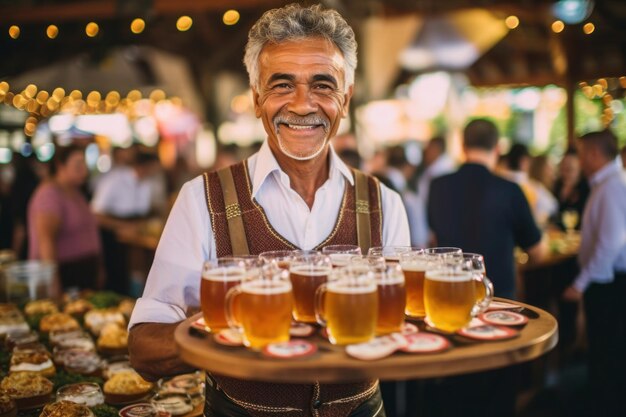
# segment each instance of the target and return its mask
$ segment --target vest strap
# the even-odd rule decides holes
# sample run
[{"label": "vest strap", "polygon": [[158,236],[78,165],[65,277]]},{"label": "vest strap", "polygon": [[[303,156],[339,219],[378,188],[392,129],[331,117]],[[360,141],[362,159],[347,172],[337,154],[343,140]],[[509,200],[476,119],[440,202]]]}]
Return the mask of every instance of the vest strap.
[{"label": "vest strap", "polygon": [[362,171],[354,170],[355,178],[356,210],[357,240],[363,254],[367,254],[371,244],[370,210],[369,197],[369,189],[367,176]]},{"label": "vest strap", "polygon": [[217,171],[222,190],[226,212],[230,241],[233,255],[249,255],[249,251],[242,214],[230,166]]}]

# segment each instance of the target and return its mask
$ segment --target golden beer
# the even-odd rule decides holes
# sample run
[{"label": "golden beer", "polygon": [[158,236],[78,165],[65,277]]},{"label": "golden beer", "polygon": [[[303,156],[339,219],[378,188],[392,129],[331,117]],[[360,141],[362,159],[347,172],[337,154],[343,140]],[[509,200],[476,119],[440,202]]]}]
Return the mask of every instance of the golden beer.
[{"label": "golden beer", "polygon": [[206,327],[211,331],[215,332],[229,327],[225,315],[225,294],[232,288],[240,283],[245,273],[244,269],[224,267],[218,267],[204,273],[201,281],[200,292],[200,302]]},{"label": "golden beer", "polygon": [[318,287],[328,281],[329,267],[302,264],[301,265],[291,266],[290,275],[293,291],[294,303],[293,316],[296,321],[314,323],[316,322],[314,302],[315,300],[315,293]]},{"label": "golden beer", "polygon": [[462,271],[435,270],[426,272],[424,284],[424,302],[427,319],[438,329],[448,332],[454,332],[466,326],[471,320],[476,301],[474,281],[470,272]]},{"label": "golden beer", "polygon": [[244,344],[254,349],[261,349],[268,344],[278,342],[284,342],[289,340],[289,332],[291,324],[293,302],[292,297],[291,286],[288,281],[253,280],[241,284],[237,302],[237,318],[242,326]]},{"label": "golden beer", "polygon": [[404,321],[405,314],[406,294],[404,279],[401,275],[398,279],[389,280],[382,283],[378,282],[378,318],[376,328],[376,334],[381,335],[401,331]]},{"label": "golden beer", "polygon": [[344,345],[369,341],[374,337],[376,328],[378,312],[378,303],[377,288],[375,282],[362,286],[351,286],[350,283],[340,281],[327,283],[327,291],[325,295],[324,310],[329,340],[334,344]]},{"label": "golden beer", "polygon": [[424,296],[424,283],[426,263],[412,262],[411,263],[403,264],[402,267],[405,279],[406,287],[406,315],[413,317],[425,317]]}]

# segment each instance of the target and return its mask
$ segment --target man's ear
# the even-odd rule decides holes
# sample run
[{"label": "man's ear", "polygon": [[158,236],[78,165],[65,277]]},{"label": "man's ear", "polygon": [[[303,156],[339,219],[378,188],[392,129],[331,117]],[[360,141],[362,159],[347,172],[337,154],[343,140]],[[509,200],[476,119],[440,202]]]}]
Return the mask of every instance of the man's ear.
[{"label": "man's ear", "polygon": [[348,87],[348,89],[344,95],[344,102],[342,107],[341,116],[343,118],[347,117],[349,113],[349,109],[351,98],[353,94],[353,89],[354,85],[353,84]]},{"label": "man's ear", "polygon": [[257,91],[256,88],[251,86],[253,103],[256,117],[259,118],[261,117],[261,107],[259,102],[260,96]]}]

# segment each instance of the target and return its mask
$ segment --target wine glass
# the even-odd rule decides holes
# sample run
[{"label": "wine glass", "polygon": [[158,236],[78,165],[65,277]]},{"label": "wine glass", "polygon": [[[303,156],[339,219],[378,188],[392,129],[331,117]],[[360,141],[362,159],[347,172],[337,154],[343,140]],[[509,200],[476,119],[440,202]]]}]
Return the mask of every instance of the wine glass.
[{"label": "wine glass", "polygon": [[579,221],[579,213],[575,210],[565,210],[561,215],[561,220],[564,227],[565,227],[567,236],[571,236]]}]

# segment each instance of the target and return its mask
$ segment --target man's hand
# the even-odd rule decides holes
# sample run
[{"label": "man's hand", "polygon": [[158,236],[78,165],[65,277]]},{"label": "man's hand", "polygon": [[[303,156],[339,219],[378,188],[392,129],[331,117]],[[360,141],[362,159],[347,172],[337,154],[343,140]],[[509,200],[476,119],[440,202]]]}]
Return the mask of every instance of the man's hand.
[{"label": "man's hand", "polygon": [[582,301],[583,297],[583,293],[579,291],[579,290],[572,286],[570,286],[563,292],[562,297],[564,300],[572,302],[578,302]]}]

